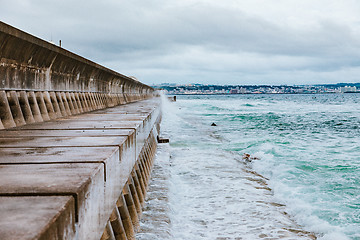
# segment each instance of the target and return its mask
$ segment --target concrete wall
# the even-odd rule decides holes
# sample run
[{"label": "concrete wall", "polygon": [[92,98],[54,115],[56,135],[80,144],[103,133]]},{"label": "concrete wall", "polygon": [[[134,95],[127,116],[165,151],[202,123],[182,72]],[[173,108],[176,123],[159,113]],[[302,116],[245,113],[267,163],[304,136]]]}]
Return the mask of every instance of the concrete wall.
[{"label": "concrete wall", "polygon": [[0,69],[0,89],[15,89],[51,91],[68,91],[91,92],[110,93],[134,95],[144,95],[152,93],[152,88],[133,79],[113,71],[97,64],[46,41],[42,40],[8,25],[0,21],[0,56],[1,60]]},{"label": "concrete wall", "polygon": [[94,240],[133,239],[138,228],[156,148],[161,117],[160,100],[156,97],[152,88],[137,81],[108,69],[68,51],[0,22],[0,130],[0,189],[0,239],[87,239]]},{"label": "concrete wall", "polygon": [[135,80],[106,68],[57,46],[12,27],[0,21],[0,129],[9,128],[26,124],[45,121],[67,116],[146,99],[153,97],[154,90],[150,87]]}]

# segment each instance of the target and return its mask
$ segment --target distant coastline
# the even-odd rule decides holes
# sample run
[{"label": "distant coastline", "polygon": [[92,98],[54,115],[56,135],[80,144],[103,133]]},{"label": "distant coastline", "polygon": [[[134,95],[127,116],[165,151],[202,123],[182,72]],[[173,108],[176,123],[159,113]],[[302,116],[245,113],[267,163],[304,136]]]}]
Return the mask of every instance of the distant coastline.
[{"label": "distant coastline", "polygon": [[215,85],[193,84],[179,85],[181,84],[166,84],[153,85],[152,87],[156,89],[160,89],[164,91],[168,95],[225,95],[248,94],[324,94],[347,93],[360,93],[360,83],[341,83],[335,84],[313,85],[305,85],[293,86],[281,85],[277,86],[269,85]]},{"label": "distant coastline", "polygon": [[173,93],[175,94],[166,93],[166,95],[270,95],[285,95],[300,94],[306,95],[325,94],[343,94],[356,93],[360,93],[360,91],[356,92],[342,92],[344,93],[338,92],[329,92],[311,93],[235,93],[237,94],[229,93]]}]

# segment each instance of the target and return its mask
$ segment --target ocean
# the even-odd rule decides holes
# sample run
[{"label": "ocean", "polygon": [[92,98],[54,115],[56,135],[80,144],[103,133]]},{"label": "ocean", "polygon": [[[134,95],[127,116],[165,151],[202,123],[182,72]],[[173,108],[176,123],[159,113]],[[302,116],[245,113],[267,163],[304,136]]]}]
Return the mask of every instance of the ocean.
[{"label": "ocean", "polygon": [[137,239],[307,239],[337,240],[360,239],[360,94],[325,94],[307,95],[253,94],[255,95],[185,96],[177,96],[177,102],[169,102],[163,97],[163,119],[161,127],[161,135],[170,139],[170,144],[160,144],[158,149],[141,224],[141,231],[137,235]]}]

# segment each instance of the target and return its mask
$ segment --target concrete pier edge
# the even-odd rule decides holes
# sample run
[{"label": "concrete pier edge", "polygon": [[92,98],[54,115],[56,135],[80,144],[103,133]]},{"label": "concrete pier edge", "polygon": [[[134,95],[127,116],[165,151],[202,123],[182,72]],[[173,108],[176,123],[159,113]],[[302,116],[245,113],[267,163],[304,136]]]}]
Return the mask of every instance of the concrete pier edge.
[{"label": "concrete pier edge", "polygon": [[0,239],[135,239],[135,233],[139,228],[139,222],[155,153],[160,128],[161,114],[160,99],[152,88],[133,79],[113,71],[46,41],[40,39],[4,23],[0,21],[0,195]]}]

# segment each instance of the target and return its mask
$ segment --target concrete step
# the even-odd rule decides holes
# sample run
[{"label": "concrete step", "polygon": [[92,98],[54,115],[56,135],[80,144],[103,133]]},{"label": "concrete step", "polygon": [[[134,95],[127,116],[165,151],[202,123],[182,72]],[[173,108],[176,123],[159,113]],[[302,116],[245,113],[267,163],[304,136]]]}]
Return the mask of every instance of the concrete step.
[{"label": "concrete step", "polygon": [[0,165],[0,172],[1,179],[0,184],[0,196],[69,196],[74,198],[75,206],[75,220],[78,224],[78,228],[77,233],[80,239],[94,239],[91,235],[97,235],[105,226],[99,224],[105,222],[109,218],[105,213],[105,203],[104,165],[97,163],[82,164],[76,163],[70,164],[32,164],[10,165]]},{"label": "concrete step", "polygon": [[16,240],[20,239],[25,240],[39,239],[43,240],[48,239],[75,239],[75,202],[73,196],[12,196],[10,197],[0,197],[0,239],[12,240]]},{"label": "concrete step", "polygon": [[[154,130],[156,121],[158,121],[159,109],[152,107],[141,107],[155,102],[149,101],[141,104],[137,103],[110,108],[111,112],[93,113],[74,116],[41,123],[29,124],[19,127],[0,131],[0,198],[9,197],[17,197],[18,199],[37,196],[46,197],[60,196],[73,198],[74,203],[73,214],[75,218],[76,235],[62,238],[66,234],[60,231],[58,239],[100,239],[110,216],[113,213],[124,186],[131,183],[133,169],[150,135]],[[71,222],[62,222],[68,226],[63,229],[72,229]],[[0,227],[4,235],[10,232]],[[139,107],[141,112],[136,112]],[[134,196],[134,201],[139,197]],[[48,228],[53,228],[52,223]],[[42,229],[39,225],[37,229]],[[149,173],[147,169],[147,178]],[[147,152],[146,156],[150,156]]]}]

